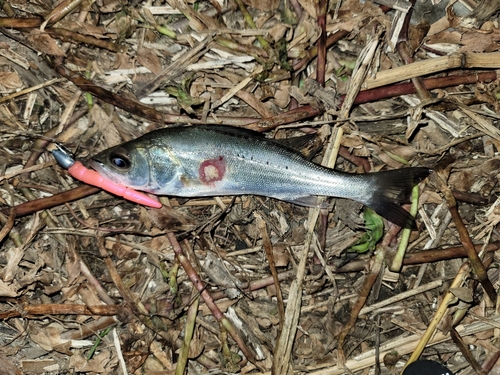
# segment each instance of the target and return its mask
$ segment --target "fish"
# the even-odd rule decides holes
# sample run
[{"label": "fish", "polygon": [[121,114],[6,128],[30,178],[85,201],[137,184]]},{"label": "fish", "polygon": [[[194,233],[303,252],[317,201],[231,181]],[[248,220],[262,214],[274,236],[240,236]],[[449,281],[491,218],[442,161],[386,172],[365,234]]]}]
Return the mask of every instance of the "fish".
[{"label": "fish", "polygon": [[428,176],[432,169],[424,167],[411,167],[382,172],[359,174],[344,173],[315,164],[293,149],[253,131],[227,126],[196,125],[171,127],[155,130],[135,139],[103,151],[92,158],[90,164],[96,171],[112,181],[132,189],[154,194],[189,198],[198,197],[234,195],[255,195],[264,196],[311,207],[318,206],[318,196],[346,198],[362,203],[383,217],[401,227],[417,229],[415,218],[399,204],[408,202],[413,186]]}]

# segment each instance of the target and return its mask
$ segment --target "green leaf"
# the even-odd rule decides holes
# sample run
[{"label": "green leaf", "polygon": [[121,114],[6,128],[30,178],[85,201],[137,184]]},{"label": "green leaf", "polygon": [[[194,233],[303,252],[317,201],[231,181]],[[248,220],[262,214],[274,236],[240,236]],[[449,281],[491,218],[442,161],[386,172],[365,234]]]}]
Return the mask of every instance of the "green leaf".
[{"label": "green leaf", "polygon": [[200,98],[196,98],[191,96],[189,92],[190,87],[194,76],[187,76],[178,86],[169,86],[164,90],[170,95],[176,97],[178,105],[185,110],[188,114],[194,114],[195,112],[191,106],[197,106],[203,104],[204,100]]},{"label": "green leaf", "polygon": [[370,250],[374,250],[378,241],[383,237],[383,231],[384,227],[382,218],[372,210],[365,208],[364,212],[364,216],[366,232],[362,236],[355,245],[354,245],[347,251],[352,252],[364,253]]}]

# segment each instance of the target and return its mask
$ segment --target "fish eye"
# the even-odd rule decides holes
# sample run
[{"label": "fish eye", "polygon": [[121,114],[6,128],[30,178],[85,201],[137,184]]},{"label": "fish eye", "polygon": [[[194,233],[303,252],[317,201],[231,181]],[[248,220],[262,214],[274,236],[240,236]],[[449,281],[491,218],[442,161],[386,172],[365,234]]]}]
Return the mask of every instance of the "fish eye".
[{"label": "fish eye", "polygon": [[129,169],[130,169],[131,165],[130,157],[126,154],[125,150],[121,150],[119,149],[114,151],[109,155],[109,160],[113,167],[119,170],[125,171]]}]

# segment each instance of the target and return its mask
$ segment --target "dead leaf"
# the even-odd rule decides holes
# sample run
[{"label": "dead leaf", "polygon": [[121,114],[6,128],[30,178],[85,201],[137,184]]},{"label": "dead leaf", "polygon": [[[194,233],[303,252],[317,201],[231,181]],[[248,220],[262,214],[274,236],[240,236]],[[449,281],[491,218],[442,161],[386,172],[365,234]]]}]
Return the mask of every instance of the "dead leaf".
[{"label": "dead leaf", "polygon": [[85,373],[89,372],[104,373],[109,373],[108,369],[109,370],[115,367],[117,363],[116,356],[112,354],[110,350],[101,350],[89,360],[82,354],[78,353],[70,357],[69,366],[73,371]]},{"label": "dead leaf", "polygon": [[102,107],[98,105],[94,105],[90,112],[90,118],[91,124],[97,125],[97,129],[101,132],[105,140],[105,144],[109,147],[122,143],[122,139],[119,133],[116,128],[115,124],[110,116],[106,113]]},{"label": "dead leaf", "polygon": [[0,296],[3,297],[16,297],[20,294],[17,291],[18,288],[14,286],[14,283],[6,283],[2,280],[0,278]]},{"label": "dead leaf", "polygon": [[3,270],[3,281],[9,282],[13,280],[15,275],[19,270],[19,263],[25,254],[25,250],[26,250],[24,246],[20,247],[12,247],[7,250],[5,254],[8,260],[7,264]]},{"label": "dead leaf", "polygon": [[37,326],[31,325],[29,327],[30,338],[44,349],[48,351],[52,350],[61,343],[61,338],[60,334],[66,329],[58,323],[52,323],[46,327],[41,329]]},{"label": "dead leaf", "polygon": [[[269,36],[276,42],[277,42],[284,39],[288,41],[290,41],[285,36],[290,28],[289,26],[279,23],[281,24],[277,24],[270,29],[269,32]],[[290,36],[293,34],[289,32]]]},{"label": "dead leaf", "polygon": [[137,52],[136,57],[140,64],[147,68],[152,72],[157,75],[161,73],[163,69],[162,68],[161,62],[159,58],[156,53],[152,50],[148,48],[142,47]]},{"label": "dead leaf", "polygon": [[147,213],[150,219],[154,224],[156,226],[162,230],[177,231],[189,231],[194,229],[197,225],[194,219],[181,211],[164,205],[161,209],[152,210],[148,210]]},{"label": "dead leaf", "polygon": [[273,247],[273,253],[275,265],[277,267],[285,267],[289,264],[290,260],[290,255],[285,246],[282,246],[276,245],[274,246]]},{"label": "dead leaf", "polygon": [[278,8],[280,1],[278,0],[268,0],[264,1],[260,0],[243,0],[243,4],[244,3],[256,9],[266,12],[274,11]]},{"label": "dead leaf", "polygon": [[56,372],[60,369],[58,362],[53,359],[45,359],[27,360],[25,359],[21,361],[21,367],[25,375],[26,374],[45,374],[50,367],[51,372]]},{"label": "dead leaf", "polygon": [[279,108],[285,108],[287,107],[290,101],[290,85],[284,84],[282,83],[276,91],[274,95],[274,99],[273,100]]},{"label": "dead leaf", "polygon": [[317,2],[313,0],[298,0],[299,3],[304,9],[312,19],[316,20],[317,18],[317,5],[316,7]]},{"label": "dead leaf", "polygon": [[461,288],[450,288],[450,292],[456,297],[460,300],[467,303],[472,303],[473,301],[473,293],[471,289],[463,287],[459,287]]},{"label": "dead leaf", "polygon": [[479,163],[475,163],[469,167],[463,168],[457,168],[453,170],[448,180],[448,184],[453,190],[457,190],[463,192],[479,193],[483,196],[489,196],[497,182],[500,165],[500,158],[493,158],[490,160],[482,161]]},{"label": "dead leaf", "polygon": [[122,53],[117,53],[115,62],[112,67],[114,69],[118,69],[116,70],[123,69],[130,69],[134,67],[134,65],[132,59],[128,54]]},{"label": "dead leaf", "polygon": [[193,359],[198,358],[204,350],[205,349],[205,345],[203,341],[197,338],[199,337],[195,336],[194,336],[190,342],[188,358]]},{"label": "dead leaf", "polygon": [[115,22],[113,23],[116,28],[118,35],[120,39],[125,39],[131,31],[132,18],[123,10],[117,13],[115,18]]},{"label": "dead leaf", "polygon": [[412,160],[417,154],[416,149],[415,151],[414,147],[397,144],[393,143],[389,143],[381,142],[380,145],[382,149],[382,150],[387,151],[395,155],[408,161]]},{"label": "dead leaf", "polygon": [[64,52],[59,46],[57,42],[53,39],[46,33],[43,33],[36,29],[31,31],[27,38],[34,47],[39,51],[49,55],[56,56],[65,56]]},{"label": "dead leaf", "polygon": [[[106,27],[102,27],[96,26],[87,22],[78,22],[62,20],[58,22],[58,27],[59,27],[85,35],[88,35],[98,39],[106,39],[113,38],[113,39],[117,37],[116,31]],[[99,9],[102,11],[102,8]]]},{"label": "dead leaf", "polygon": [[240,290],[243,286],[242,282],[234,276],[231,272],[231,266],[227,264],[224,264],[222,259],[211,252],[207,252],[203,265],[203,269],[214,283],[219,286],[223,288],[225,293],[230,299],[234,299],[240,296]]},{"label": "dead leaf", "polygon": [[9,90],[18,89],[22,87],[23,85],[22,81],[17,73],[18,72],[0,72],[0,85],[4,87],[5,89]]},{"label": "dead leaf", "polygon": [[0,355],[0,366],[2,375],[22,375],[22,373],[14,364],[15,359],[13,358],[9,358],[3,354],[1,352]]},{"label": "dead leaf", "polygon": [[362,139],[363,138],[356,134],[347,134],[342,138],[341,142],[342,146],[348,148],[350,153],[354,154],[354,155],[362,157],[370,155],[370,153],[366,146],[366,141]]}]

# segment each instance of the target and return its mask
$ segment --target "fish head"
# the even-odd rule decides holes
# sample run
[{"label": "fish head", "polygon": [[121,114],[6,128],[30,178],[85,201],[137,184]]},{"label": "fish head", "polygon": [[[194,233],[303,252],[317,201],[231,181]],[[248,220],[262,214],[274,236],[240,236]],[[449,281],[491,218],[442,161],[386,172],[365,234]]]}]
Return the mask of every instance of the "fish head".
[{"label": "fish head", "polygon": [[93,157],[90,164],[98,173],[114,182],[133,189],[139,190],[148,191],[151,184],[150,177],[150,165],[148,161],[148,152],[146,148],[132,146],[129,142],[128,143],[105,150]]}]

